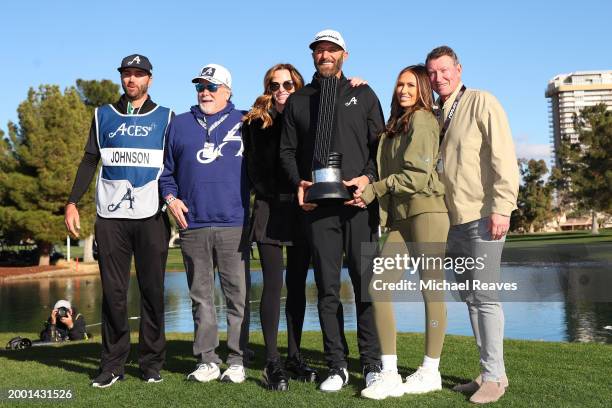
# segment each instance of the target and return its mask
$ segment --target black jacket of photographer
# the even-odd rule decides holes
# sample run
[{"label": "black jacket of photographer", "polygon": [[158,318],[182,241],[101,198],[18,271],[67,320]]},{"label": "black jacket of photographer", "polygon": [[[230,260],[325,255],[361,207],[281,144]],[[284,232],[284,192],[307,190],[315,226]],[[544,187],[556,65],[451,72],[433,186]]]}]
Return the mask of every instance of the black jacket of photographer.
[{"label": "black jacket of photographer", "polygon": [[[377,96],[368,85],[352,87],[346,77],[342,74],[337,88],[332,139],[330,151],[342,153],[342,167],[343,179],[348,180],[365,174],[373,180],[377,180],[376,159],[378,137],[384,128],[383,113]],[[280,155],[282,165],[288,176],[291,183],[297,187],[301,179],[311,181],[312,161],[315,143],[319,108],[320,84],[317,74],[314,74],[312,82],[290,96],[284,111],[284,123],[281,140]]]},{"label": "black jacket of photographer", "polygon": [[52,341],[77,340],[82,340],[87,338],[85,317],[78,313],[77,309],[73,307],[72,309],[73,323],[73,328],[69,329],[65,324],[61,322],[59,314],[57,317],[55,326],[51,324],[51,318],[48,319],[43,330],[40,332],[40,339],[45,342]]}]

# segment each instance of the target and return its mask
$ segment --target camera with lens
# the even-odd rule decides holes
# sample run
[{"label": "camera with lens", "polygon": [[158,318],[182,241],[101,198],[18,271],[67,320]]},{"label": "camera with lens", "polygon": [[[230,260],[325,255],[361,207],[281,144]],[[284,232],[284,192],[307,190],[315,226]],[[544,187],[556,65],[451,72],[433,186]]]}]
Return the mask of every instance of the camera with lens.
[{"label": "camera with lens", "polygon": [[65,307],[59,307],[58,310],[57,314],[59,318],[67,317],[69,309]]}]

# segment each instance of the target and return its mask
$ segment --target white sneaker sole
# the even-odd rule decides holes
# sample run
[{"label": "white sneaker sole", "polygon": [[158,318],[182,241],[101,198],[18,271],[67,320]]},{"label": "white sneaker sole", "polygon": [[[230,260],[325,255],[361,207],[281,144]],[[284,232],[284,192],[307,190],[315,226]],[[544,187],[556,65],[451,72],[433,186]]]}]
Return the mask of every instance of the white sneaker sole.
[{"label": "white sneaker sole", "polygon": [[110,383],[102,385],[103,384],[96,383],[94,382],[90,385],[94,388],[107,388],[111,386],[116,382],[120,380],[120,377],[117,376],[112,379]]},{"label": "white sneaker sole", "polygon": [[424,394],[428,393],[442,390],[442,389],[441,385],[438,389],[438,387],[430,389],[422,390],[409,390],[405,388],[404,387],[403,393],[406,394],[414,395],[419,394]]},{"label": "white sneaker sole", "polygon": [[220,379],[221,382],[239,384],[244,382],[246,378],[242,378],[237,380],[233,379],[228,375],[224,376],[221,376]]},{"label": "white sneaker sole", "polygon": [[216,380],[220,377],[220,373],[216,376],[211,376],[203,378],[198,378],[197,375],[191,373],[187,375],[187,380],[192,381],[200,382],[201,383],[205,383],[210,382]]},{"label": "white sneaker sole", "polygon": [[364,393],[367,389],[362,390],[361,395],[363,398],[375,400],[383,400],[387,398],[388,397],[394,397],[392,398],[402,397],[405,393],[402,386],[404,384],[399,384],[397,387],[388,393],[387,394],[369,395],[369,393]]},{"label": "white sneaker sole", "polygon": [[328,393],[332,393],[341,391],[348,383],[340,385],[340,388],[336,389],[325,389],[320,387],[318,388],[319,390],[320,391]]}]

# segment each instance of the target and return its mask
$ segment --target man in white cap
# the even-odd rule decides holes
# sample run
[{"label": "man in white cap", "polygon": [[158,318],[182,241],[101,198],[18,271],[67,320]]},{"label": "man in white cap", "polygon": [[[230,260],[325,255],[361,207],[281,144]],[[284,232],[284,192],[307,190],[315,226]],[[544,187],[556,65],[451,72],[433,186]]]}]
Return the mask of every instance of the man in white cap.
[{"label": "man in white cap", "polygon": [[320,391],[336,392],[348,383],[347,359],[349,351],[344,333],[343,307],[340,301],[341,268],[345,254],[355,297],[358,343],[363,373],[367,387],[380,376],[380,350],[378,337],[375,328],[372,305],[362,294],[362,282],[368,282],[367,258],[363,263],[361,249],[362,243],[375,243],[378,223],[377,205],[364,208],[340,201],[322,206],[304,202],[304,195],[312,184],[312,172],[323,164],[329,156],[328,150],[342,155],[341,171],[346,185],[360,192],[377,177],[376,158],[378,136],[385,126],[378,98],[369,86],[352,87],[342,71],[343,62],[348,58],[347,46],[340,33],[333,30],[323,30],[315,35],[310,47],[316,71],[310,84],[295,92],[286,103],[280,151],[282,165],[296,189],[299,202],[303,210],[308,239],[312,250],[313,264],[318,293],[318,311],[323,335],[325,356],[329,370],[328,376],[320,385]]},{"label": "man in white cap", "polygon": [[[219,378],[223,381],[238,383],[245,381],[244,355],[248,337],[249,310],[248,305],[248,292],[250,285],[248,270],[249,251],[246,236],[249,206],[249,189],[243,155],[241,128],[244,112],[236,109],[230,100],[232,83],[230,72],[222,65],[210,64],[205,66],[193,80],[197,96],[197,104],[191,107],[190,111],[177,116],[170,125],[160,186],[162,196],[180,228],[181,246],[192,304],[195,334],[192,354],[200,360],[195,371],[188,375],[188,379],[203,382],[211,381]],[[227,306],[228,367],[221,376],[219,367],[222,361],[215,352],[219,344],[214,296],[214,268],[218,268],[219,278]]]},{"label": "man in white cap", "polygon": [[43,330],[40,334],[41,340],[46,342],[53,341],[78,340],[87,339],[86,326],[85,318],[81,314],[76,311],[68,300],[62,299],[57,301],[53,307],[51,314]]}]

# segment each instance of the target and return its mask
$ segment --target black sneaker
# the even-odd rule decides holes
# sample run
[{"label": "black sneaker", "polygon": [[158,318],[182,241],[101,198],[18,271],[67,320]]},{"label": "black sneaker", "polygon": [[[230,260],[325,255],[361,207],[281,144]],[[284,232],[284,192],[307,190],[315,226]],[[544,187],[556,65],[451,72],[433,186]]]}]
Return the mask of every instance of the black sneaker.
[{"label": "black sneaker", "polygon": [[304,382],[316,382],[318,378],[318,375],[316,370],[308,366],[301,357],[298,355],[293,357],[288,358],[285,363],[285,369],[289,375],[291,379],[292,379]]},{"label": "black sneaker", "polygon": [[381,374],[381,368],[379,364],[366,364],[363,368],[362,372],[366,384],[366,388],[370,386]]},{"label": "black sneaker", "polygon": [[115,382],[124,380],[123,374],[119,375],[115,375],[114,373],[108,372],[102,372],[96,377],[91,381],[91,386],[95,388],[106,388],[112,386]]},{"label": "black sneaker", "polygon": [[159,373],[153,373],[155,374],[143,375],[143,380],[147,383],[159,383],[163,381],[163,379]]},{"label": "black sneaker", "polygon": [[288,391],[288,382],[289,378],[287,374],[283,368],[280,361],[268,361],[263,371],[263,381],[265,386],[268,390],[281,391]]}]

